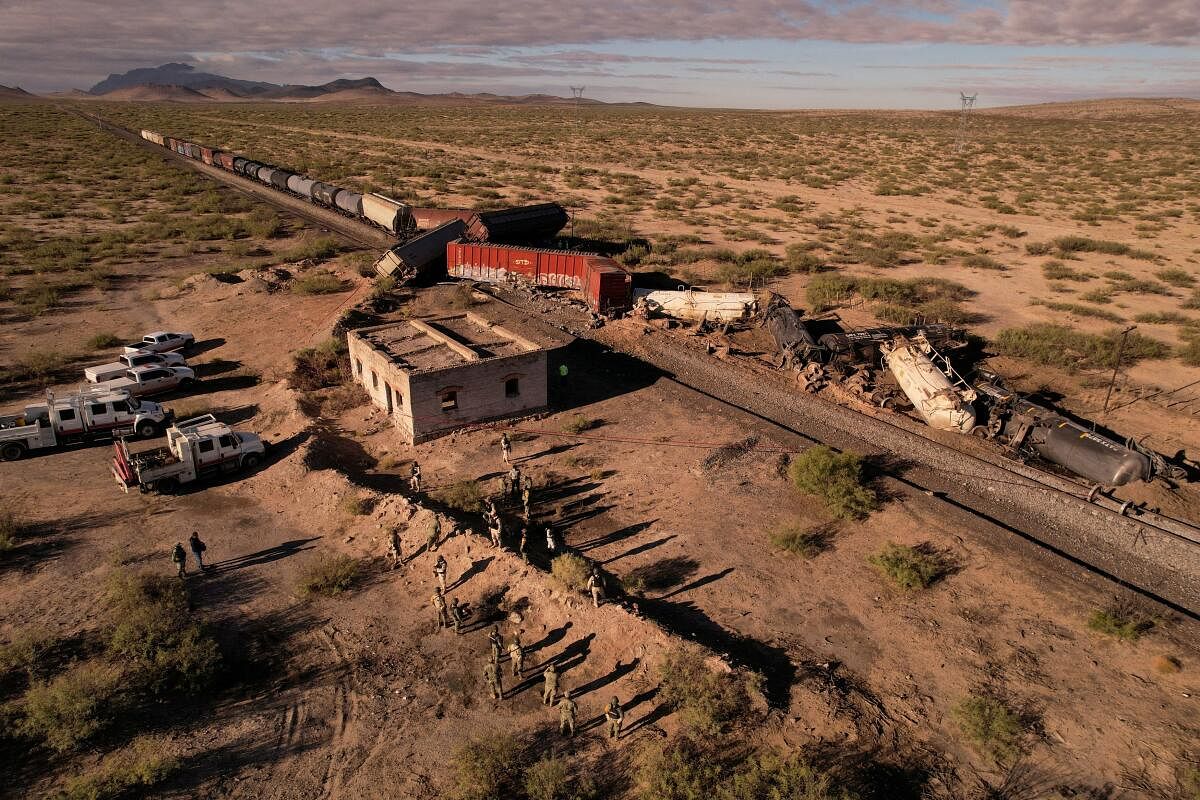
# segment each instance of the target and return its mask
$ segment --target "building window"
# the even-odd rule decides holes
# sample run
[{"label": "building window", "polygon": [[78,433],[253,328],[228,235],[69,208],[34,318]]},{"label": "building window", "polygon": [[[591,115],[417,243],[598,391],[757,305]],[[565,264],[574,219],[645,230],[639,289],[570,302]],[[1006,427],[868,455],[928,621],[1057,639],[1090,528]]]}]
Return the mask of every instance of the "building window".
[{"label": "building window", "polygon": [[403,396],[401,392],[397,389],[393,389],[393,392],[395,400],[395,404],[397,408],[402,408],[404,403]]},{"label": "building window", "polygon": [[441,393],[441,408],[443,412],[447,413],[458,410],[457,390],[446,390]]},{"label": "building window", "polygon": [[379,385],[377,373],[375,371],[371,371],[372,388],[377,389]]},{"label": "building window", "polygon": [[506,397],[511,398],[519,397],[520,393],[519,378],[515,377],[511,377],[506,379],[504,384]]},{"label": "building window", "polygon": [[363,365],[361,359],[356,359],[356,366],[357,374],[361,376],[363,372]]}]

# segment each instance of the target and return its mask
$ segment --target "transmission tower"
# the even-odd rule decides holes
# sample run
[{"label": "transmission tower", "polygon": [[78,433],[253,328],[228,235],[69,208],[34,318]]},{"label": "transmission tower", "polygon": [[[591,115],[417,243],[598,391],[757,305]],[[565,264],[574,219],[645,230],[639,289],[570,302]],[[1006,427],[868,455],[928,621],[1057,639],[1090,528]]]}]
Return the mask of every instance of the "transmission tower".
[{"label": "transmission tower", "polygon": [[975,104],[977,94],[969,96],[960,91],[961,107],[959,122],[954,148],[954,152],[957,154],[963,151],[967,143],[971,114]]},{"label": "transmission tower", "polygon": [[578,86],[580,87],[571,86],[570,89],[574,98],[576,111],[580,108],[585,86]]}]

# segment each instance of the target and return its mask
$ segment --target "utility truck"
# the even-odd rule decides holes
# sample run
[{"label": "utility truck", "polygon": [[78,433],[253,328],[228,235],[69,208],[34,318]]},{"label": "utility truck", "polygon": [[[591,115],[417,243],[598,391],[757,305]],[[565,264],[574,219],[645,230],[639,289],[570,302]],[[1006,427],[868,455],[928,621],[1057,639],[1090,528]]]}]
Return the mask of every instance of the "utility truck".
[{"label": "utility truck", "polygon": [[167,431],[167,446],[136,453],[130,451],[124,438],[114,442],[115,453],[111,469],[118,484],[125,492],[136,486],[141,492],[168,491],[207,476],[232,472],[241,469],[250,470],[262,463],[265,453],[265,443],[256,434],[234,431],[209,414],[175,423]]},{"label": "utility truck", "polygon": [[182,355],[176,352],[155,353],[151,352],[138,352],[130,354],[124,354],[118,357],[117,361],[85,368],[84,373],[85,380],[89,383],[99,383],[123,377],[128,370],[135,367],[148,366],[162,366],[166,367],[187,366],[187,362]]},{"label": "utility truck", "polygon": [[57,397],[48,392],[46,403],[28,405],[21,414],[0,416],[0,460],[11,461],[18,460],[30,452],[51,448],[74,442],[112,436],[135,435],[142,438],[152,438],[171,422],[172,414],[157,403],[132,398],[127,392],[90,389]]},{"label": "utility truck", "polygon": [[142,366],[126,370],[123,376],[96,384],[96,387],[113,391],[125,391],[134,396],[148,395],[172,390],[176,388],[185,388],[195,382],[195,372],[187,367],[169,366]]},{"label": "utility truck", "polygon": [[185,349],[195,343],[195,336],[189,332],[179,332],[157,331],[145,335],[142,340],[123,346],[126,354],[142,351],[153,352],[161,352]]}]

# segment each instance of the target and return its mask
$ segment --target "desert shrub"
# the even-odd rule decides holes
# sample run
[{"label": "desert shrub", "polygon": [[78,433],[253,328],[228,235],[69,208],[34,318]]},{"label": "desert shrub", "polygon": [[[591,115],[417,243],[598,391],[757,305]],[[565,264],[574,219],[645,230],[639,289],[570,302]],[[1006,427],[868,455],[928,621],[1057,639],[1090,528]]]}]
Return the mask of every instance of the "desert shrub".
[{"label": "desert shrub", "polygon": [[880,552],[869,557],[869,562],[900,587],[907,590],[914,590],[928,587],[945,573],[945,565],[942,559],[925,548],[900,545],[888,542]]},{"label": "desert shrub", "polygon": [[851,297],[857,284],[853,278],[841,275],[820,275],[811,280],[806,289],[806,298],[809,305],[817,312],[827,310],[843,303]]},{"label": "desert shrub", "polygon": [[[1043,365],[1058,366],[1071,372],[1079,368],[1113,367],[1121,339],[1120,331],[1113,330],[1101,335],[1085,333],[1066,326],[1043,323],[1039,323],[1017,328],[1002,329],[995,342],[997,349],[1005,355],[1024,357]],[[1132,364],[1143,359],[1159,359],[1169,357],[1171,353],[1170,346],[1155,339],[1135,333],[1129,335],[1122,357],[1124,364]]]},{"label": "desert shrub", "polygon": [[968,268],[1004,271],[1008,268],[992,257],[982,254],[972,254],[963,258],[962,265]]},{"label": "desert shrub", "polygon": [[1020,716],[999,700],[988,696],[972,695],[960,701],[952,710],[952,714],[966,737],[979,751],[998,761],[1013,761],[1023,752],[1024,727]]},{"label": "desert shrub", "polygon": [[1178,350],[1178,356],[1183,363],[1189,366],[1200,366],[1200,338],[1191,338]]},{"label": "desert shrub", "polygon": [[1102,309],[1075,303],[1054,301],[1042,301],[1034,303],[1049,309],[1091,318],[1096,318],[1111,322],[1118,323],[1124,322],[1124,318],[1112,312]]},{"label": "desert shrub", "polygon": [[1187,288],[1192,286],[1196,283],[1196,278],[1192,273],[1182,269],[1176,268],[1171,268],[1158,271],[1155,274],[1161,281],[1180,288]]},{"label": "desert shrub", "polygon": [[770,535],[770,543],[777,549],[806,558],[812,558],[819,554],[824,548],[828,537],[825,531],[809,529],[796,522],[792,522],[782,526]]},{"label": "desert shrub", "polygon": [[1130,609],[1118,607],[1107,609],[1096,609],[1089,617],[1087,625],[1090,630],[1127,642],[1134,642],[1154,627],[1154,622],[1139,615]]},{"label": "desert shrub", "polygon": [[581,414],[575,414],[563,421],[562,426],[562,430],[566,433],[574,435],[578,435],[598,427],[599,421],[585,417]]},{"label": "desert shrub", "polygon": [[554,558],[551,564],[551,574],[554,580],[566,591],[583,592],[586,588],[587,582],[591,572],[591,565],[588,560],[576,554],[568,553]]},{"label": "desert shrub", "polygon": [[1186,309],[1200,309],[1200,288],[1198,288],[1193,290],[1192,295],[1182,303],[1182,307]]},{"label": "desert shrub", "polygon": [[737,672],[718,672],[710,668],[701,653],[690,648],[677,647],[666,654],[659,668],[661,699],[680,716],[681,722],[699,735],[716,735],[749,713],[752,692],[757,692],[757,680]]},{"label": "desert shrub", "polygon": [[561,758],[548,756],[532,764],[525,770],[522,783],[528,800],[592,800],[599,796],[591,780],[585,776],[574,774],[566,762]]},{"label": "desert shrub", "polygon": [[24,672],[32,680],[46,673],[47,659],[57,642],[54,636],[46,630],[36,628],[24,630],[15,635],[10,643],[0,648],[0,675],[18,671]]},{"label": "desert shrub", "polygon": [[259,238],[276,238],[284,229],[283,221],[274,211],[261,207],[256,207],[250,214],[246,222],[247,231],[253,236]]},{"label": "desert shrub", "polygon": [[284,257],[287,261],[299,261],[304,260],[319,261],[327,259],[336,254],[342,249],[340,241],[332,236],[321,236],[300,243],[297,247],[287,252]]},{"label": "desert shrub", "polygon": [[124,749],[106,755],[97,766],[84,774],[68,778],[60,791],[51,796],[56,800],[113,800],[140,794],[164,781],[179,768],[178,760],[172,755],[172,747],[167,740],[140,736]]},{"label": "desert shrub", "polygon": [[473,480],[462,480],[446,486],[437,488],[431,492],[431,496],[438,502],[450,508],[467,513],[477,513],[483,510],[484,493],[480,484]]},{"label": "desert shrub", "polygon": [[702,800],[712,797],[721,777],[722,768],[711,752],[695,739],[685,735],[648,748],[642,753],[637,770],[638,782],[640,786],[639,800]]},{"label": "desert shrub", "polygon": [[121,675],[113,668],[106,665],[83,664],[59,676],[49,683],[34,683],[25,695],[20,729],[25,733],[40,739],[54,751],[63,752],[72,749],[95,734],[111,721],[116,711],[115,699]]},{"label": "desert shrub", "polygon": [[89,338],[87,342],[87,348],[94,350],[101,350],[110,348],[121,344],[123,340],[115,334],[111,332],[99,333]]},{"label": "desert shrub", "polygon": [[330,272],[321,270],[316,271],[296,280],[292,287],[294,293],[302,295],[316,295],[337,293],[344,291],[347,287],[345,281]]},{"label": "desert shrub", "polygon": [[809,273],[814,273],[823,271],[829,268],[824,259],[817,256],[812,252],[811,246],[805,243],[795,243],[787,246],[785,253],[784,263],[790,272]]},{"label": "desert shrub", "polygon": [[61,352],[50,350],[36,350],[27,353],[16,360],[13,366],[4,371],[4,377],[9,380],[41,380],[62,367],[66,363],[66,358]]},{"label": "desert shrub", "polygon": [[1085,282],[1091,279],[1093,276],[1087,273],[1081,272],[1058,260],[1048,260],[1042,266],[1043,276],[1050,280],[1066,280],[1078,282]]},{"label": "desert shrub", "polygon": [[297,587],[299,594],[304,597],[319,595],[330,597],[336,596],[352,588],[359,574],[360,561],[346,554],[324,554],[311,561],[302,571],[298,580]]},{"label": "desert shrub", "polygon": [[363,516],[369,514],[374,506],[372,499],[353,494],[345,496],[339,505],[342,511],[350,516]]},{"label": "desert shrub", "polygon": [[821,445],[808,449],[793,459],[788,470],[790,478],[797,489],[821,498],[830,514],[841,519],[861,519],[878,508],[878,500],[874,492],[862,483],[862,458],[852,453],[837,453],[827,446]]},{"label": "desert shrub", "polygon": [[293,357],[293,369],[289,379],[291,386],[300,391],[314,391],[318,389],[341,385],[349,381],[351,376],[346,343],[336,338],[330,338],[316,348],[306,348],[295,353]]},{"label": "desert shrub", "polygon": [[174,577],[140,574],[123,571],[113,574],[108,589],[108,598],[114,623],[109,635],[108,648],[110,654],[131,667],[131,679],[154,694],[171,689],[195,690],[209,684],[219,668],[221,655],[215,641],[202,624],[194,620],[186,586]]},{"label": "desert shrub", "polygon": [[456,783],[454,796],[459,800],[508,800],[516,795],[520,782],[523,754],[522,749],[517,740],[509,735],[495,735],[470,741],[454,754],[452,761]]},{"label": "desert shrub", "polygon": [[740,764],[716,789],[714,795],[719,800],[852,800],[852,795],[846,790],[835,786],[833,777],[816,769],[796,754],[783,755],[772,752],[765,752],[753,755]]}]

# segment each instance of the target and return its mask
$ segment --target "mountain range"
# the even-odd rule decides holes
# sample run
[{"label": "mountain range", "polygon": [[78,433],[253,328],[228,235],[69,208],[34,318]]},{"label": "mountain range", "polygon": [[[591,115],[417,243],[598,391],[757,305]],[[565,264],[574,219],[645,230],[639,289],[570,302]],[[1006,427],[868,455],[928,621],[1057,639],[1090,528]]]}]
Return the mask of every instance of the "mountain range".
[{"label": "mountain range", "polygon": [[[429,94],[390,90],[373,77],[334,80],[320,85],[281,84],[232,78],[212,73],[200,72],[187,63],[169,63],[154,67],[137,68],[121,74],[112,74],[83,93],[73,94],[113,100],[196,102],[236,102],[259,101],[304,102],[356,101],[395,103],[463,102],[535,104],[573,104],[575,99],[541,94],[510,96],[487,93],[465,94],[461,93]],[[600,104],[600,101],[584,99],[585,104]]]}]

